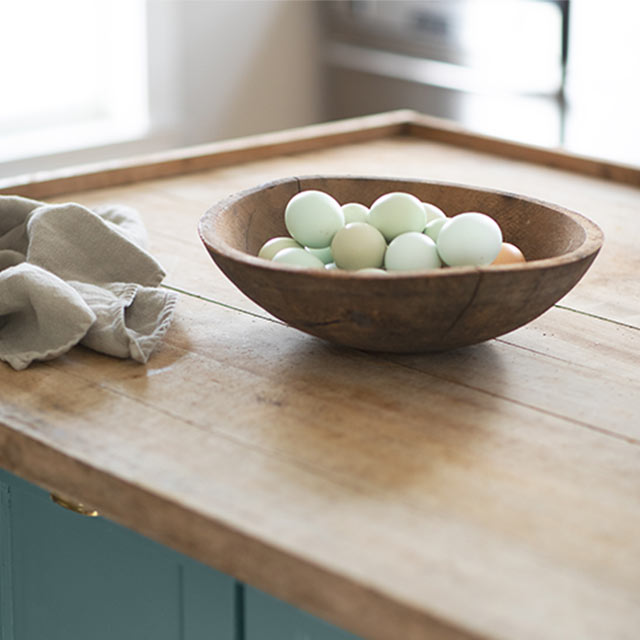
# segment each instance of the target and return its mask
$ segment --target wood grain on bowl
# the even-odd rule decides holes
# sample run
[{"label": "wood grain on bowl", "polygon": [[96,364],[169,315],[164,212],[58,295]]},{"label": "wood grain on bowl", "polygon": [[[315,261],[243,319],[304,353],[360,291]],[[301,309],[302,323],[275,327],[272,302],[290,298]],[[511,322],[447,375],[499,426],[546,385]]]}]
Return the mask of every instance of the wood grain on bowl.
[{"label": "wood grain on bowl", "polygon": [[[510,193],[437,182],[368,177],[309,176],[293,177],[265,184],[230,197],[208,209],[199,223],[200,236],[214,261],[238,288],[270,313],[302,331],[341,344],[370,351],[403,352],[440,351],[477,343],[507,333],[539,316],[569,291],[585,273],[602,245],[603,235],[596,225],[582,216],[558,206]],[[284,209],[290,197],[305,189],[317,189],[332,194],[341,204],[354,201],[370,206],[380,195],[395,191],[405,191],[442,208],[449,217],[465,211],[478,211],[492,216],[501,226],[505,240],[520,247],[527,259],[527,263],[503,266],[446,268],[427,272],[392,272],[384,278],[346,272],[324,272],[283,266],[255,257],[260,247],[269,238],[287,233],[284,224]]]}]

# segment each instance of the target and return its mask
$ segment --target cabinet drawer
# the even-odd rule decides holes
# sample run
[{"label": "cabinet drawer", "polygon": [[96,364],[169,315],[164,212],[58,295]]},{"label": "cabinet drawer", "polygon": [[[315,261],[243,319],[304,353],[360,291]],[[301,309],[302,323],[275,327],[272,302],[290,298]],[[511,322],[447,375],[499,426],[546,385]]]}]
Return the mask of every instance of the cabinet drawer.
[{"label": "cabinet drawer", "polygon": [[64,509],[52,502],[47,493],[1,470],[0,472],[0,640],[235,640],[235,600],[236,584],[233,579],[105,519],[85,517]]},{"label": "cabinet drawer", "polygon": [[245,640],[360,640],[357,636],[342,630],[324,621],[251,587],[245,587]]}]

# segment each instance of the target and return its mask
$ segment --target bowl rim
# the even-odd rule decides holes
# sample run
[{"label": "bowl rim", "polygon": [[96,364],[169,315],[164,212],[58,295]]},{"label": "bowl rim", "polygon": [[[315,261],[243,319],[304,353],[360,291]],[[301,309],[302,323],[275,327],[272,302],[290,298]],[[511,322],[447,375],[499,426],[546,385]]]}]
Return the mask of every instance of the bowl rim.
[{"label": "bowl rim", "polygon": [[[553,268],[577,262],[598,253],[604,243],[604,233],[598,225],[584,215],[550,202],[518,193],[456,182],[416,179],[408,177],[343,174],[317,174],[311,175],[291,176],[265,182],[250,188],[239,191],[215,203],[199,218],[198,233],[203,244],[211,251],[233,261],[268,271],[301,274],[316,278],[374,280],[389,280],[462,276],[474,273],[497,273],[526,271]],[[450,267],[428,270],[386,271],[382,273],[362,273],[357,271],[317,269],[277,263],[234,248],[215,235],[207,236],[208,228],[215,217],[235,203],[258,192],[283,184],[297,182],[299,191],[305,190],[301,187],[302,180],[390,180],[410,184],[421,183],[447,188],[451,187],[470,189],[480,192],[516,198],[554,210],[574,220],[585,232],[585,240],[572,251],[553,257],[501,265]]]}]

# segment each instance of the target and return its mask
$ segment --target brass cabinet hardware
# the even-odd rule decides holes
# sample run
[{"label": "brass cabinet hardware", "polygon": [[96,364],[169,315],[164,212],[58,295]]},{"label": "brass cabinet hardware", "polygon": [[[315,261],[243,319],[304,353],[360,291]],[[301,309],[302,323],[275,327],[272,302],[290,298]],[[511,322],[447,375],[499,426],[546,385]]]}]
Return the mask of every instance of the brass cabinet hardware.
[{"label": "brass cabinet hardware", "polygon": [[97,510],[80,503],[67,500],[51,492],[50,497],[53,502],[64,508],[84,516],[91,517],[95,517],[99,516],[99,512]]}]

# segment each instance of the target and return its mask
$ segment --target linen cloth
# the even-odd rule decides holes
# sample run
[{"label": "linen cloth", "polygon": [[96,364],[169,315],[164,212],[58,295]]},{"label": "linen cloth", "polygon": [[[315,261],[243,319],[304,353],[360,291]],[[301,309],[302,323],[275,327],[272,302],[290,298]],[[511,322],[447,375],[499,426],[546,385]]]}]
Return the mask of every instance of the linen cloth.
[{"label": "linen cloth", "polygon": [[0,196],[0,358],[16,369],[24,369],[35,360],[45,360],[57,357],[79,343],[102,353],[145,363],[169,327],[177,294],[158,287],[165,275],[161,266],[146,250],[146,231],[136,211],[125,206],[107,206],[91,210],[77,203],[49,204],[17,196]]}]

